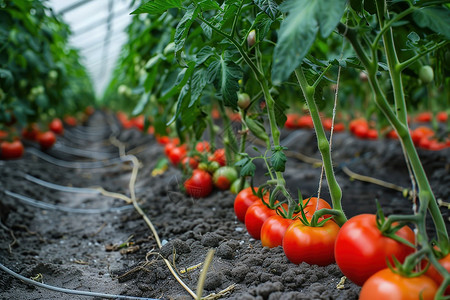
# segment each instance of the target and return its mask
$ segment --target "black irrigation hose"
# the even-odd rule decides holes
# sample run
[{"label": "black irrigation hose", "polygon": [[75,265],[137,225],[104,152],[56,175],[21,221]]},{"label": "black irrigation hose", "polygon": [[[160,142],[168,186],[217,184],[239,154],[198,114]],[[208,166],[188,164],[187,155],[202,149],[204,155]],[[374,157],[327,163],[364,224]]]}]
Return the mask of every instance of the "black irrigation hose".
[{"label": "black irrigation hose", "polygon": [[27,180],[40,185],[48,188],[65,192],[79,193],[92,194],[101,195],[100,191],[95,189],[87,188],[72,187],[64,186],[45,181],[41,179],[35,177],[25,173],[24,178]]},{"label": "black irrigation hose", "polygon": [[62,211],[63,212],[81,214],[90,214],[113,213],[117,213],[130,210],[133,210],[133,205],[128,205],[117,207],[107,208],[101,209],[97,208],[89,209],[78,208],[74,208],[62,206],[52,204],[41,201],[9,191],[10,190],[5,190],[4,193],[9,196],[19,200],[24,203],[28,205],[46,210]]},{"label": "black irrigation hose", "polygon": [[64,288],[57,287],[49,285],[39,282],[33,280],[25,277],[11,270],[2,264],[0,262],[0,268],[1,270],[26,283],[32,285],[62,293],[78,295],[92,297],[97,297],[111,299],[128,299],[132,300],[136,299],[143,300],[160,300],[153,298],[147,298],[131,296],[119,295],[108,294],[93,292],[73,290]]},{"label": "black irrigation hose", "polygon": [[71,162],[58,159],[51,156],[34,148],[30,148],[26,151],[50,163],[54,164],[58,166],[69,168],[78,168],[82,169],[95,168],[101,168],[114,165],[126,161],[131,161],[127,156],[114,158],[107,160],[102,161],[86,162]]}]

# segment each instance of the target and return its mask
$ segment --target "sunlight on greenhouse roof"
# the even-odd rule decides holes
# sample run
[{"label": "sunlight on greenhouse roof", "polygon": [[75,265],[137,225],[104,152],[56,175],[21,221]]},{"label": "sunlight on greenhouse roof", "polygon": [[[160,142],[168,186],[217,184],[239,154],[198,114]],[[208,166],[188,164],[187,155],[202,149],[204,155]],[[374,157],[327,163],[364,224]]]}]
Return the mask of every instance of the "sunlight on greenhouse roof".
[{"label": "sunlight on greenhouse roof", "polygon": [[130,6],[131,1],[127,0],[69,0],[65,1],[57,0],[50,0],[49,3],[55,12],[62,15],[65,22],[69,24],[72,31],[70,42],[74,47],[79,49],[82,57],[82,62],[86,67],[91,76],[97,96],[101,96],[110,79],[116,61],[120,53],[122,45],[127,41],[127,35],[124,31],[131,21],[132,17],[129,13],[133,10]]}]

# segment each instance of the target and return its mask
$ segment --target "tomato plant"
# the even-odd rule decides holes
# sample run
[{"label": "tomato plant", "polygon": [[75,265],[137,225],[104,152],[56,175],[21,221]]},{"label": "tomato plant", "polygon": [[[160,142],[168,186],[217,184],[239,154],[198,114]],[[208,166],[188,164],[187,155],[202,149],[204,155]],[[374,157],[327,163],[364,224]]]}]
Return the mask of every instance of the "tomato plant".
[{"label": "tomato plant", "polygon": [[187,194],[196,198],[200,198],[208,196],[212,192],[213,188],[213,184],[211,175],[207,172],[199,169],[194,169],[191,177],[184,182],[184,186]]},{"label": "tomato plant", "polygon": [[17,159],[23,156],[24,150],[23,144],[20,140],[16,140],[11,142],[7,141],[2,141],[0,145],[0,158],[4,160],[13,159]]},{"label": "tomato plant", "polygon": [[429,300],[433,300],[437,290],[437,285],[432,279],[427,276],[423,275],[416,277],[408,278],[395,273],[390,268],[385,268],[375,273],[366,281],[362,287],[359,298],[360,300],[383,299],[395,299],[414,300],[418,299]]},{"label": "tomato plant", "polygon": [[[378,271],[387,267],[386,260],[389,260],[393,265],[393,256],[402,263],[409,254],[415,252],[412,247],[397,241],[389,237],[383,235],[377,225],[376,216],[371,214],[362,214],[349,219],[341,228],[336,240],[335,249],[336,262],[344,275],[356,284],[361,285],[372,275]],[[398,230],[395,234],[414,245],[414,233],[409,227],[405,226]]]},{"label": "tomato plant", "polygon": [[286,230],[282,243],[284,253],[291,262],[297,264],[304,262],[321,266],[329,265],[335,261],[334,254],[334,244],[339,231],[339,227],[334,221],[328,221],[321,226],[314,227],[304,225],[301,221],[296,220]]}]

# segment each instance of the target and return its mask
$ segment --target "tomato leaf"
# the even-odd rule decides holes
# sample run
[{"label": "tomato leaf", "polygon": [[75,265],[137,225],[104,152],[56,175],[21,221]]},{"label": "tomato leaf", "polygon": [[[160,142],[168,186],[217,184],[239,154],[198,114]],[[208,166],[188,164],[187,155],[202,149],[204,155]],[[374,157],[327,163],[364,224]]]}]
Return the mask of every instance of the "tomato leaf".
[{"label": "tomato leaf", "polygon": [[273,0],[253,0],[254,4],[257,6],[273,20],[275,20],[279,12],[278,9],[278,4]]},{"label": "tomato leaf", "polygon": [[272,154],[270,160],[271,164],[273,168],[276,172],[284,172],[285,170],[285,166],[287,159],[285,154],[283,151],[284,148],[280,146],[279,146],[272,149]]},{"label": "tomato leaf", "polygon": [[214,9],[219,10],[220,8],[216,1],[204,0],[200,1],[199,0],[198,4],[204,12],[205,11],[212,10]]},{"label": "tomato leaf", "polygon": [[316,36],[319,31],[324,38],[330,35],[340,20],[344,12],[346,4],[346,0],[323,0],[319,1],[299,0],[290,0],[285,2],[280,6],[280,10],[288,15],[282,22],[278,34],[278,40],[274,50],[272,70],[272,82],[277,85],[286,80],[301,63],[315,40]]},{"label": "tomato leaf", "polygon": [[152,0],[146,3],[145,3],[132,12],[130,13],[133,14],[139,14],[143,13],[154,14],[161,14],[171,8],[181,8],[182,6],[182,1],[180,0]]},{"label": "tomato leaf", "polygon": [[255,164],[249,159],[247,163],[241,167],[240,174],[241,177],[248,176],[254,176],[254,175],[256,168]]},{"label": "tomato leaf", "polygon": [[261,12],[256,16],[255,21],[255,26],[257,30],[257,41],[262,41],[269,31],[272,24],[273,24],[273,20],[266,15],[265,13]]},{"label": "tomato leaf", "polygon": [[444,36],[446,39],[450,39],[450,11],[448,8],[440,7],[425,7],[414,11],[412,15],[413,19],[417,23],[419,27],[428,28],[433,31],[439,34]]},{"label": "tomato leaf", "polygon": [[13,85],[14,81],[12,73],[9,70],[0,68],[0,87],[6,91],[8,91],[11,86]]},{"label": "tomato leaf", "polygon": [[186,38],[189,32],[189,30],[191,26],[197,17],[197,16],[199,12],[199,8],[198,6],[190,5],[186,11],[186,12],[178,24],[175,31],[174,41],[175,43],[175,52],[179,52],[184,46]]},{"label": "tomato leaf", "polygon": [[237,110],[237,102],[238,98],[237,94],[239,90],[239,85],[238,81],[242,76],[242,69],[237,64],[233,62],[229,56],[225,54],[225,56],[220,56],[209,65],[207,71],[208,82],[213,83],[215,87],[219,92],[223,99],[225,105]]},{"label": "tomato leaf", "polygon": [[189,104],[188,107],[192,107],[197,100],[198,100],[202,93],[207,83],[206,71],[202,68],[203,69],[198,69],[194,71],[191,81],[191,99]]},{"label": "tomato leaf", "polygon": [[213,48],[212,48],[209,46],[205,46],[196,54],[196,58],[195,60],[197,65],[200,65],[204,63],[207,59],[213,55],[214,55]]}]

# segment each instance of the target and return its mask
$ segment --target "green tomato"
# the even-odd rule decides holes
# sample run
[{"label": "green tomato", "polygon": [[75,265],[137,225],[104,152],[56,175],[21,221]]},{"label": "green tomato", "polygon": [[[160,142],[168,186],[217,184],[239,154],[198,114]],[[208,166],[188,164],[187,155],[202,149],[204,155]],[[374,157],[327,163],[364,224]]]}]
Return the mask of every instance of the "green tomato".
[{"label": "green tomato", "polygon": [[231,184],[238,178],[238,173],[234,167],[229,166],[225,166],[217,169],[214,173],[213,178],[213,182],[216,187],[222,190],[226,190],[230,188]]},{"label": "green tomato", "polygon": [[[238,194],[239,190],[238,192],[240,182],[240,178],[239,178],[234,181],[233,182],[230,187],[230,192],[233,194]],[[251,186],[250,185],[249,182],[245,181],[244,184],[243,189],[244,189]]]},{"label": "green tomato", "polygon": [[431,83],[433,80],[434,76],[434,72],[432,68],[428,65],[425,65],[424,67],[423,65],[419,71],[419,77],[421,81],[425,84]]},{"label": "green tomato", "polygon": [[246,93],[239,93],[238,96],[238,100],[237,105],[238,103],[239,108],[243,109],[247,109],[249,106],[251,102],[250,96]]}]

